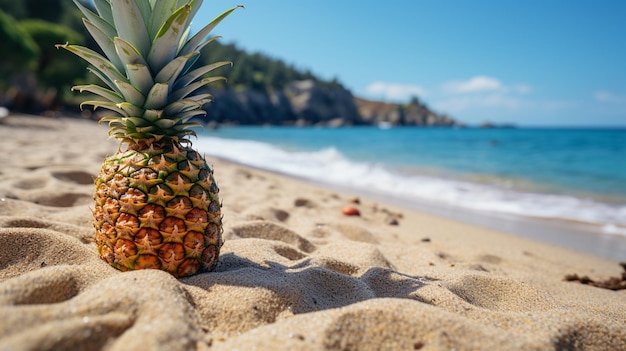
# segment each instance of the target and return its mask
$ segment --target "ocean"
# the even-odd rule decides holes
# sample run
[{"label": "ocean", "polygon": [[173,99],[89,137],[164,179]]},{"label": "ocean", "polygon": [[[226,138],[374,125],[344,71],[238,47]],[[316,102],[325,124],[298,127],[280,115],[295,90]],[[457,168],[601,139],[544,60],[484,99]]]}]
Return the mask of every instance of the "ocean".
[{"label": "ocean", "polygon": [[406,127],[383,128],[371,127],[327,128],[262,127],[225,127],[215,130],[201,129],[194,145],[208,156],[221,158],[260,168],[306,179],[331,186],[397,200],[405,204],[431,205],[441,208],[465,210],[474,213],[493,214],[582,224],[601,234],[626,237],[626,129],[562,129],[552,128],[478,129],[449,129]]}]

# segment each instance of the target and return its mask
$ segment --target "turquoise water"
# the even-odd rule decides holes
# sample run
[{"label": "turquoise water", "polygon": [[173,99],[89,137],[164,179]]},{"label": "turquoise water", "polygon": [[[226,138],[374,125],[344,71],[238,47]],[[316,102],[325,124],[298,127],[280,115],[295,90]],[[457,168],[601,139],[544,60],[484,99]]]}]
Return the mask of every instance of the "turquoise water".
[{"label": "turquoise water", "polygon": [[411,200],[430,201],[477,210],[506,213],[516,215],[577,221],[600,225],[606,232],[626,235],[626,129],[429,129],[408,127],[385,129],[370,127],[339,128],[234,127],[214,131],[202,130],[195,144],[207,154],[326,183],[371,191]]}]

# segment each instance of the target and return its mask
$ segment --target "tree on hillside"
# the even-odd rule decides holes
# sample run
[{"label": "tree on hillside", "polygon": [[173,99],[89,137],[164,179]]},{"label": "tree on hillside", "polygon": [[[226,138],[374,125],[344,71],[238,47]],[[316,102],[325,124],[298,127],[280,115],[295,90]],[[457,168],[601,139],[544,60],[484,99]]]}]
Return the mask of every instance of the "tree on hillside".
[{"label": "tree on hillside", "polygon": [[239,48],[234,44],[225,44],[215,41],[207,46],[203,51],[199,61],[203,64],[225,60],[233,62],[233,68],[227,67],[215,72],[228,77],[228,85],[236,89],[247,88],[258,90],[282,89],[289,83],[295,80],[313,80],[321,84],[336,85],[342,86],[337,80],[325,81],[320,79],[308,70],[300,70],[291,65],[286,64],[283,60],[273,58],[267,55],[260,53],[249,53]]},{"label": "tree on hillside", "polygon": [[63,24],[77,31],[82,31],[82,24],[80,11],[74,5],[72,1],[66,0],[0,0],[0,9],[14,18],[19,21],[24,19],[33,18],[41,19],[53,23],[58,23]]},{"label": "tree on hillside", "polygon": [[64,51],[60,51],[55,48],[55,44],[70,42],[76,44],[82,44],[84,40],[82,35],[63,25],[48,22],[43,20],[35,19],[28,19],[20,22],[21,27],[25,29],[37,44],[40,50],[34,71],[38,78],[41,85],[45,88],[52,88],[62,91],[68,91],[73,83],[83,78],[86,66],[85,62],[76,56]]},{"label": "tree on hillside", "polygon": [[0,42],[2,42],[3,52],[0,68],[0,84],[4,83],[8,83],[6,78],[13,74],[29,71],[33,69],[39,54],[39,47],[26,30],[25,31],[14,18],[0,10]]},{"label": "tree on hillside", "polygon": [[0,10],[0,40],[3,46],[3,55],[0,56],[0,106],[10,106],[19,96],[21,91],[26,89],[35,87],[35,83],[32,76],[36,62],[40,52],[36,43],[30,36],[27,31],[23,29],[15,19]]},{"label": "tree on hillside", "polygon": [[4,12],[5,14],[9,15],[15,19],[22,19],[28,16],[27,14],[27,10],[25,5],[26,1],[4,0],[0,0],[0,11]]},{"label": "tree on hillside", "polygon": [[[55,50],[55,44],[68,42],[84,43],[84,31],[80,14],[70,0],[26,0],[20,1],[0,0],[0,38],[6,53],[0,56],[0,104],[27,112],[38,112],[44,109],[54,108],[70,95],[71,84],[85,79],[85,65],[82,60],[64,51]],[[81,29],[77,31],[72,29],[77,27]]]}]

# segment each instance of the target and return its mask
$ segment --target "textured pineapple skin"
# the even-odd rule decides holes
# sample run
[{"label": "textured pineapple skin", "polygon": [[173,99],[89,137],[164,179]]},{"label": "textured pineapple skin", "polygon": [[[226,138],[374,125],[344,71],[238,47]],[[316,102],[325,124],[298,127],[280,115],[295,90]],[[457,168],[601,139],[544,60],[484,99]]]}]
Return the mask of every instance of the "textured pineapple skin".
[{"label": "textured pineapple skin", "polygon": [[216,266],[222,242],[222,225],[221,206],[218,196],[219,189],[213,178],[213,172],[201,155],[190,147],[182,145],[175,140],[156,142],[140,140],[106,159],[95,182],[96,189],[94,215],[95,239],[100,256],[115,268],[124,271],[138,269],[162,269],[179,278],[211,270]]}]

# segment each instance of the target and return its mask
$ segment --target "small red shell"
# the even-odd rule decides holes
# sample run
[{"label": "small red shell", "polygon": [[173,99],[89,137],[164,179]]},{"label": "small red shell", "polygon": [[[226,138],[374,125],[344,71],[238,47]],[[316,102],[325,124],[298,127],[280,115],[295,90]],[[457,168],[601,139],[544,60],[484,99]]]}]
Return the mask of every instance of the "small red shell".
[{"label": "small red shell", "polygon": [[348,216],[360,216],[360,212],[356,207],[349,205],[342,209],[342,214]]}]

